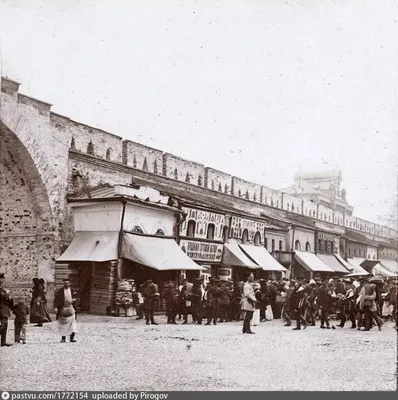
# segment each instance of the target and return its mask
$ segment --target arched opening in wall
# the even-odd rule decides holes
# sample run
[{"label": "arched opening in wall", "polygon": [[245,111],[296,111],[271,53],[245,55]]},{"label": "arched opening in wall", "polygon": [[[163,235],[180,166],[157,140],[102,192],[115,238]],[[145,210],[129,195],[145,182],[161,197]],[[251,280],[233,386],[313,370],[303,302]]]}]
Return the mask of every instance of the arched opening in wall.
[{"label": "arched opening in wall", "polygon": [[274,252],[275,250],[275,239],[272,239],[271,246],[272,247],[271,251]]},{"label": "arched opening in wall", "polygon": [[296,240],[295,243],[295,250],[300,251],[301,251],[301,245],[299,240]]},{"label": "arched opening in wall", "polygon": [[243,244],[247,244],[248,242],[248,231],[246,229],[243,231],[242,238],[242,242]]},{"label": "arched opening in wall", "polygon": [[110,160],[111,156],[111,151],[109,147],[106,151],[106,160]]},{"label": "arched opening in wall", "polygon": [[279,240],[279,251],[283,251],[283,241],[281,240]]},{"label": "arched opening in wall", "polygon": [[267,250],[268,248],[268,238],[265,238],[264,241],[264,246]]},{"label": "arched opening in wall", "polygon": [[373,255],[373,260],[376,260],[376,255]]},{"label": "arched opening in wall", "polygon": [[157,229],[156,234],[155,232],[155,236],[165,236],[165,232],[161,229]]},{"label": "arched opening in wall", "polygon": [[190,237],[195,237],[196,226],[196,222],[193,220],[189,220],[187,226],[187,236]]},{"label": "arched opening in wall", "polygon": [[209,225],[208,223],[207,232],[207,239],[212,240],[214,240],[215,230],[215,225],[211,223]]},{"label": "arched opening in wall", "polygon": [[87,154],[92,155],[94,155],[94,146],[91,140],[90,140],[87,146]]},{"label": "arched opening in wall", "polygon": [[305,249],[306,252],[311,252],[311,246],[309,242],[306,242]]},{"label": "arched opening in wall", "polygon": [[223,238],[224,242],[228,242],[229,238],[229,230],[228,226],[224,226],[223,231]]},{"label": "arched opening in wall", "polygon": [[[41,157],[40,148],[32,137],[33,144],[31,154],[15,133],[10,130],[4,123],[0,122],[0,258],[7,283],[7,287],[11,292],[14,298],[30,296],[31,282],[32,278],[39,276],[47,281],[50,287],[54,283],[53,259],[56,255],[54,234],[55,228],[53,215],[48,194],[40,173],[34,161],[34,156]],[[55,214],[59,210],[54,210]]]},{"label": "arched opening in wall", "polygon": [[261,244],[261,236],[260,232],[256,232],[255,236],[254,237],[254,245],[256,246],[260,246]]},{"label": "arched opening in wall", "polygon": [[144,234],[143,230],[142,229],[140,226],[134,226],[131,231],[132,233],[137,234]]}]

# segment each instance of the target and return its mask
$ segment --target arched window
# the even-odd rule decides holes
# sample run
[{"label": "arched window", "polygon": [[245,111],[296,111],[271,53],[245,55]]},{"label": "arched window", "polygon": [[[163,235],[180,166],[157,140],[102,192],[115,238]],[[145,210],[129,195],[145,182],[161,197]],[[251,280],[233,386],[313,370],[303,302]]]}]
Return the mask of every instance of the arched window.
[{"label": "arched window", "polygon": [[295,250],[300,251],[301,251],[301,245],[299,240],[296,240],[295,243]]},{"label": "arched window", "polygon": [[283,241],[281,240],[279,240],[279,251],[282,251],[283,249]]},{"label": "arched window", "polygon": [[349,257],[351,257],[351,248],[348,249]]},{"label": "arched window", "polygon": [[357,255],[357,252],[355,248],[354,250],[354,257],[358,256]]},{"label": "arched window", "polygon": [[376,256],[374,254],[373,256],[373,260],[376,260]]},{"label": "arched window", "polygon": [[196,226],[196,222],[193,220],[189,220],[187,226],[187,236],[190,237],[195,237]]},{"label": "arched window", "polygon": [[214,239],[215,229],[215,225],[211,223],[211,224],[208,225],[207,230],[207,239],[213,240]]},{"label": "arched window", "polygon": [[257,231],[254,237],[254,242],[255,246],[260,246],[261,244],[261,234],[258,232]]},{"label": "arched window", "polygon": [[248,231],[246,230],[245,229],[242,235],[242,243],[245,244],[248,242]]},{"label": "arched window", "polygon": [[133,228],[131,232],[134,233],[138,234],[142,234],[144,233],[141,227],[137,226],[133,227]]},{"label": "arched window", "polygon": [[229,230],[228,226],[224,226],[223,231],[223,238],[224,242],[228,242],[229,236]]},{"label": "arched window", "polygon": [[110,148],[108,148],[106,152],[106,160],[110,160],[111,152]]},{"label": "arched window", "polygon": [[371,259],[371,257],[370,252],[367,257],[367,259]]},{"label": "arched window", "polygon": [[163,230],[161,229],[157,229],[156,233],[154,234],[157,236],[165,236],[165,234]]},{"label": "arched window", "polygon": [[306,242],[305,249],[306,252],[311,252],[311,247],[309,242]]},{"label": "arched window", "polygon": [[272,252],[276,251],[275,250],[275,239],[272,239],[271,246],[272,244]]},{"label": "arched window", "polygon": [[264,244],[266,249],[268,249],[268,239],[267,238],[263,239],[265,240],[265,243]]},{"label": "arched window", "polygon": [[94,146],[91,140],[90,141],[88,144],[87,149],[87,154],[94,155]]}]

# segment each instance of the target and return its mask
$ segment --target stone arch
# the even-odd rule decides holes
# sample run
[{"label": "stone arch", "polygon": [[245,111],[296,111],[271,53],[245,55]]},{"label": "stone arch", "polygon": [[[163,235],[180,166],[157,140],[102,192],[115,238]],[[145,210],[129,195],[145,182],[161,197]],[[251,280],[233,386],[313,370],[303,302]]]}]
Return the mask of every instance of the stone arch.
[{"label": "stone arch", "polygon": [[[54,216],[50,204],[49,196],[41,176],[29,151],[15,133],[11,130],[0,120],[0,183],[1,187],[0,194],[0,268],[5,274],[7,285],[15,299],[25,298],[29,295],[33,277],[40,277],[49,282],[54,282],[53,257],[56,249]],[[49,287],[48,299],[51,300],[52,287]]]}]

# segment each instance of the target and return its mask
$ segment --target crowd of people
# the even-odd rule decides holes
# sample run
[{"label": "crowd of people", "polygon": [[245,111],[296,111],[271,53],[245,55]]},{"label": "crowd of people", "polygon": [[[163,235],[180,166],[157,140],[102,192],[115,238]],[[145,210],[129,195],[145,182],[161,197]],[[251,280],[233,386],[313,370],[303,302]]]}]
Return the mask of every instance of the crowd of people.
[{"label": "crowd of people", "polygon": [[[8,320],[12,312],[15,316],[14,321],[14,342],[19,343],[26,344],[26,333],[28,322],[36,327],[43,327],[44,323],[53,322],[47,310],[47,303],[45,285],[45,280],[37,278],[33,278],[33,286],[31,290],[30,308],[22,298],[15,302],[9,291],[3,285],[5,276],[2,272],[0,275],[0,325],[1,347],[13,345],[6,342],[8,326]],[[76,320],[76,311],[74,305],[76,298],[76,293],[71,290],[69,279],[64,279],[64,287],[58,290],[55,295],[54,303],[58,330],[61,336],[61,342],[66,342],[66,336],[70,336],[70,341],[75,343],[74,337],[77,331]]]},{"label": "crowd of people", "polygon": [[[254,275],[250,274],[245,282],[234,282],[212,278],[206,286],[200,278],[191,283],[185,280],[177,288],[174,281],[168,281],[160,295],[158,285],[150,279],[134,290],[133,297],[138,319],[145,319],[147,325],[157,325],[155,318],[156,305],[162,296],[165,300],[167,324],[177,324],[177,318],[183,324],[191,323],[208,325],[233,321],[243,321],[242,333],[253,334],[252,327],[269,320],[282,318],[285,322],[284,326],[291,326],[293,321],[297,321],[294,330],[305,329],[309,326],[315,326],[320,319],[320,329],[336,329],[335,325],[331,324],[331,317],[341,322],[336,327],[344,328],[347,321],[351,322],[351,329],[368,331],[377,326],[380,331],[384,320],[392,319],[397,330],[397,312],[398,289],[397,278],[362,277],[356,278],[335,278],[319,280],[290,279],[262,280],[255,281]],[[40,328],[45,323],[52,321],[47,309],[47,301],[45,291],[45,283],[42,279],[34,278],[31,293],[30,308],[23,300],[14,302],[8,290],[3,287],[4,274],[0,274],[0,322],[1,346],[10,346],[6,341],[8,319],[12,312],[15,316],[14,342],[26,344],[26,328],[29,316],[30,323]],[[70,336],[70,342],[76,342],[75,335],[77,331],[75,304],[77,293],[71,289],[69,279],[64,279],[64,286],[55,293],[54,307],[58,328],[62,343],[66,342],[66,337]]]},{"label": "crowd of people", "polygon": [[[262,280],[256,281],[251,273],[245,282],[222,281],[214,278],[204,287],[202,280],[196,278],[192,284],[185,279],[180,287],[176,287],[174,281],[168,281],[162,293],[165,300],[167,320],[167,324],[177,324],[177,316],[186,325],[192,317],[192,323],[208,325],[232,321],[243,321],[243,333],[253,333],[251,327],[267,320],[283,318],[286,326],[291,326],[293,320],[297,321],[294,330],[299,330],[316,325],[316,321],[320,319],[320,327],[324,329],[337,329],[330,321],[332,316],[340,322],[338,327],[344,328],[348,319],[351,323],[351,328],[368,331],[376,324],[381,331],[383,323],[381,318],[394,320],[397,330],[397,278],[386,279],[375,277],[342,278],[336,277],[330,279],[316,280],[292,279]],[[157,324],[154,320],[155,306],[161,295],[156,284],[148,279],[135,294],[135,304],[138,314],[138,319],[146,318],[146,324]]]}]

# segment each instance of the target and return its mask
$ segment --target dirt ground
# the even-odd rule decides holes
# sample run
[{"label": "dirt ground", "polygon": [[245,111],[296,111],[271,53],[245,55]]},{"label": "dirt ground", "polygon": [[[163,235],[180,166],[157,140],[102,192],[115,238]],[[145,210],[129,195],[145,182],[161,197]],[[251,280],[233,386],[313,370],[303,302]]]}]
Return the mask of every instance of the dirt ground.
[{"label": "dirt ground", "polygon": [[[120,318],[79,315],[77,343],[60,343],[56,323],[46,324],[43,328],[28,326],[26,345],[19,344],[0,348],[1,371],[0,386],[3,390],[155,390],[161,391],[200,390],[320,390],[324,391],[351,390],[396,390],[397,346],[397,333],[389,323],[381,331],[359,332],[351,329],[321,330],[319,326],[300,331],[293,331],[279,320],[262,323],[254,329],[256,335],[245,335],[241,333],[241,326],[238,322],[221,323],[216,326],[180,325],[166,325],[164,317],[157,317],[159,326],[146,326],[143,321],[137,321],[133,318]],[[9,320],[8,341],[13,342],[13,322]]]}]

